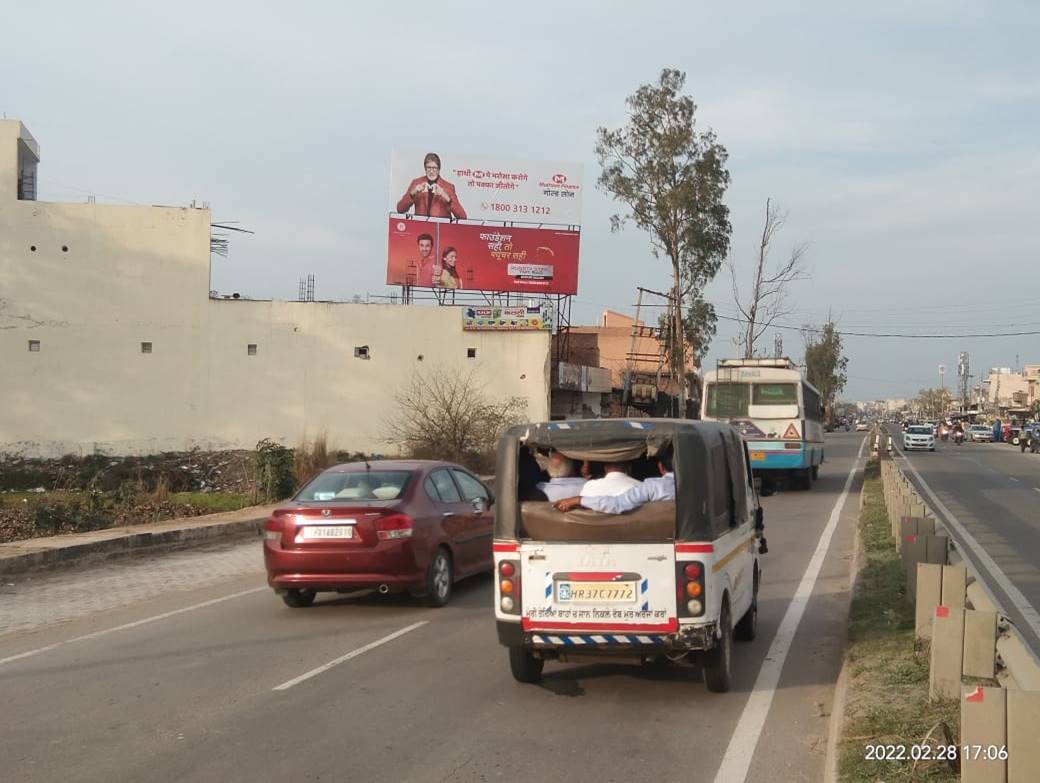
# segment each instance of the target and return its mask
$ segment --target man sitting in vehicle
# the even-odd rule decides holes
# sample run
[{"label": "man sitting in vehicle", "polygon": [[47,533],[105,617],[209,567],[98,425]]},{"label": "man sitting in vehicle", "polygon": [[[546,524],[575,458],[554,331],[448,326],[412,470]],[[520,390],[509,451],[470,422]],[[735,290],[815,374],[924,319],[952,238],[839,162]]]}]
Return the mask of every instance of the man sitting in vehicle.
[{"label": "man sitting in vehicle", "polygon": [[546,471],[551,479],[547,482],[541,482],[536,485],[538,489],[544,492],[550,502],[556,502],[581,492],[586,483],[585,479],[575,474],[573,461],[557,451],[553,451],[547,460]]},{"label": "man sitting in vehicle", "polygon": [[658,459],[658,467],[661,477],[651,477],[637,483],[622,493],[615,495],[587,495],[583,492],[580,496],[563,499],[554,504],[557,509],[565,512],[580,506],[593,510],[613,514],[620,514],[636,509],[649,502],[664,501],[674,501],[676,496],[676,485],[670,456],[662,455]]},{"label": "man sitting in vehicle", "polygon": [[611,496],[618,495],[640,484],[639,480],[629,475],[630,465],[626,462],[604,463],[604,474],[603,478],[587,480],[580,493],[580,498],[603,496]]}]

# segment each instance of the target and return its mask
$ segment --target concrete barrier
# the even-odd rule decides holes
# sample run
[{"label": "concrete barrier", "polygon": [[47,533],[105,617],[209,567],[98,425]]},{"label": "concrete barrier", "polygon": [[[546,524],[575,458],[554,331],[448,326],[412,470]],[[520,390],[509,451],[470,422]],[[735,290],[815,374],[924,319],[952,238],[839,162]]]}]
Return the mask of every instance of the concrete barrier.
[{"label": "concrete barrier", "polygon": [[[968,564],[960,560],[934,516],[895,463],[882,457],[882,473],[887,507],[915,603],[915,638],[931,641],[929,698],[960,698],[961,710],[959,753],[961,780],[970,783],[997,781],[1001,783],[1037,783],[1040,779],[1040,743],[1037,739],[1040,722],[1040,661],[1024,642]],[[961,684],[964,677],[998,682],[999,686]],[[952,556],[953,565],[944,565]]]}]

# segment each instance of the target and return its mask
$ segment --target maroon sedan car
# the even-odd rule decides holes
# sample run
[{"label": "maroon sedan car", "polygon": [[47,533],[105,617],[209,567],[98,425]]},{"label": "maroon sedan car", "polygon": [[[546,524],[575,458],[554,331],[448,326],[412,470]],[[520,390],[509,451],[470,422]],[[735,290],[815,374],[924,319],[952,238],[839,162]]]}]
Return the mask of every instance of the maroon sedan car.
[{"label": "maroon sedan car", "polygon": [[381,593],[406,590],[438,607],[447,603],[455,580],[492,569],[493,494],[480,480],[460,466],[444,462],[411,460],[349,463],[329,468],[310,481],[290,500],[274,511],[265,524],[264,556],[269,584],[291,608],[312,605],[318,592],[375,588]]}]

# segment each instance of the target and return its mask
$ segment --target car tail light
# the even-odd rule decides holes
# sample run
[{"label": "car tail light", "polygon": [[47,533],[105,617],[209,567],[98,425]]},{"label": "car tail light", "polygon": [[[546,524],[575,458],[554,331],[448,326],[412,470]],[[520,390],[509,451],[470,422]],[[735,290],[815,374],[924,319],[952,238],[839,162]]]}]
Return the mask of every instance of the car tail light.
[{"label": "car tail light", "polygon": [[696,617],[704,614],[705,579],[703,562],[698,561],[676,562],[676,582],[677,608],[680,616],[691,617]]},{"label": "car tail light", "polygon": [[264,527],[264,539],[267,541],[279,541],[282,536],[282,520],[274,516],[266,520]]},{"label": "car tail light", "polygon": [[520,588],[519,565],[518,561],[503,560],[498,563],[499,584],[499,605],[502,612],[508,614],[517,614],[519,610]]},{"label": "car tail light", "polygon": [[400,514],[385,516],[378,519],[375,524],[377,538],[381,540],[393,540],[413,537],[414,529],[414,521],[406,515]]}]

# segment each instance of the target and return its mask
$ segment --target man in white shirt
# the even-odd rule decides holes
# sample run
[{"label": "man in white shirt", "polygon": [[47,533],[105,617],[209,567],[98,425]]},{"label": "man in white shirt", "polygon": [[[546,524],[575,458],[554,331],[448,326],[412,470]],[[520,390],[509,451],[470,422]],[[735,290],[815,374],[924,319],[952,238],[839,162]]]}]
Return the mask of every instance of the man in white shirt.
[{"label": "man in white shirt", "polygon": [[603,478],[590,480],[586,482],[580,493],[580,497],[598,497],[619,495],[632,488],[637,486],[641,483],[629,475],[629,465],[625,463],[608,463],[604,465],[605,474]]},{"label": "man in white shirt", "polygon": [[538,489],[545,493],[549,502],[554,502],[580,494],[586,483],[585,479],[574,475],[574,462],[559,452],[555,451],[549,456],[546,471],[550,477],[549,482],[541,482],[536,485]]},{"label": "man in white shirt", "polygon": [[670,458],[663,456],[658,459],[659,477],[652,477],[637,483],[620,494],[608,495],[588,495],[584,490],[579,497],[567,498],[556,503],[555,507],[561,511],[568,511],[579,506],[606,513],[619,514],[636,509],[646,503],[660,501],[674,501],[676,496],[676,486]]}]

